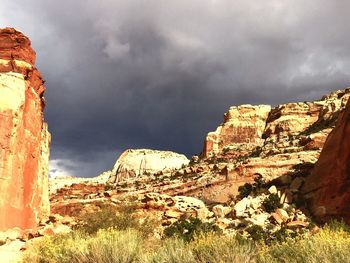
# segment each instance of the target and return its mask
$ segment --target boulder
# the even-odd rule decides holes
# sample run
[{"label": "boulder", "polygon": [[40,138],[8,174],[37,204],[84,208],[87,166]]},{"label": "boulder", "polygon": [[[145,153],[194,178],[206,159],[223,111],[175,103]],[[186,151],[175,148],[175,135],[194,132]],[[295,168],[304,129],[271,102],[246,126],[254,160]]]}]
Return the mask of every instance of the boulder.
[{"label": "boulder", "polygon": [[171,209],[166,211],[165,210],[164,216],[168,217],[169,218],[180,218],[184,213],[177,210]]},{"label": "boulder", "polygon": [[245,215],[245,211],[248,206],[250,206],[250,201],[247,197],[245,198],[244,198],[236,203],[234,207],[234,210],[237,217],[241,217]]},{"label": "boulder", "polygon": [[288,213],[283,209],[278,208],[278,209],[275,210],[275,213],[279,215],[279,216],[283,221],[284,222],[288,221],[289,217]]},{"label": "boulder", "polygon": [[232,210],[230,207],[226,207],[222,205],[217,205],[212,208],[212,211],[217,218],[222,218],[229,214]]},{"label": "boulder", "polygon": [[193,197],[183,196],[175,196],[173,198],[175,202],[174,207],[180,211],[184,212],[197,217],[201,219],[201,220],[205,220],[213,214],[208,210],[203,201]]},{"label": "boulder", "polygon": [[269,193],[272,194],[277,194],[278,192],[278,191],[275,185],[272,185],[268,190]]},{"label": "boulder", "polygon": [[306,227],[310,224],[309,223],[302,221],[293,221],[288,223],[287,222],[287,227],[291,229],[302,228]]},{"label": "boulder", "polygon": [[278,224],[282,224],[284,222],[283,219],[278,213],[275,212],[271,214],[272,216]]},{"label": "boulder", "polygon": [[252,216],[251,218],[251,222],[256,225],[263,226],[265,226],[268,222],[268,218],[271,216],[267,213],[260,213],[262,214],[257,214]]}]

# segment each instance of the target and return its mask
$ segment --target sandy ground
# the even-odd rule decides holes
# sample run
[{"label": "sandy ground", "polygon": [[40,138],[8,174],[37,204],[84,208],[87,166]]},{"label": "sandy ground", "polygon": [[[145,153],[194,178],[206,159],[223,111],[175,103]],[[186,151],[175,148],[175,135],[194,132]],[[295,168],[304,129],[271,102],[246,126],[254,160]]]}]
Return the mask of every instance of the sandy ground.
[{"label": "sandy ground", "polygon": [[16,241],[11,242],[0,246],[0,262],[3,263],[14,263],[21,262],[22,252],[20,252],[21,247],[26,243],[21,241],[16,240]]}]

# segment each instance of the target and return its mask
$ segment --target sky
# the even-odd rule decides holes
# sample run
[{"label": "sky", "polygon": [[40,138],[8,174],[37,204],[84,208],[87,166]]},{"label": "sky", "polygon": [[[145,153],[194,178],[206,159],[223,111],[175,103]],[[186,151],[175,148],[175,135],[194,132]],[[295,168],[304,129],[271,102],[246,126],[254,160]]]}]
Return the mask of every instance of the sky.
[{"label": "sky", "polygon": [[82,177],[92,177],[112,168],[119,155],[127,148],[146,148],[175,151],[190,156],[201,152],[205,134],[217,128],[229,106],[243,104],[270,104],[275,105],[292,101],[315,100],[330,91],[350,86],[350,44],[349,23],[350,1],[346,0],[264,0],[94,0],[0,0],[0,27],[15,27],[29,36],[37,53],[37,66],[46,81],[46,101],[45,118],[52,134],[50,176],[66,174]]}]

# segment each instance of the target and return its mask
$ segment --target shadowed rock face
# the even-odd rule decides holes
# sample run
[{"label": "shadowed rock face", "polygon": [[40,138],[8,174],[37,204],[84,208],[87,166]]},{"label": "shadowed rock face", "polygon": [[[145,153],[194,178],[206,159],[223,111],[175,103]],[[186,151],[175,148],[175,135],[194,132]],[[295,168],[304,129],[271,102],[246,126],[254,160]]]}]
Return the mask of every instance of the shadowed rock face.
[{"label": "shadowed rock face", "polygon": [[303,192],[312,212],[316,219],[322,221],[326,221],[332,218],[343,219],[350,225],[350,101],[349,101],[344,112],[340,116],[335,127],[328,137],[320,156],[312,173],[307,179],[303,188]]},{"label": "shadowed rock face", "polygon": [[49,211],[48,188],[48,166],[50,135],[43,117],[44,101],[43,94],[45,89],[41,75],[35,67],[35,53],[28,38],[21,33],[11,28],[0,29],[0,212],[0,230],[16,227],[24,228],[33,228],[42,216],[46,215]]}]

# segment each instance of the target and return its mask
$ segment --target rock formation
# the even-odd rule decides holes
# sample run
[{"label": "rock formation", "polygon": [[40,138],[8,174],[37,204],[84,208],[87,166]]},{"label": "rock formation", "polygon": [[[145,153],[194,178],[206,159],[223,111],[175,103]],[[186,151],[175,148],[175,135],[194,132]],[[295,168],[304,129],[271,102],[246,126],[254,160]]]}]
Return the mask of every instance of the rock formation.
[{"label": "rock formation", "polygon": [[228,195],[237,193],[238,185],[253,181],[253,176],[260,175],[269,181],[280,177],[292,179],[297,175],[303,174],[305,178],[308,175],[317,159],[328,135],[334,126],[339,114],[344,108],[350,95],[350,89],[334,91],[320,100],[312,102],[289,103],[280,105],[270,110],[270,106],[262,105],[257,106],[245,105],[231,108],[225,115],[224,121],[215,131],[208,134],[205,141],[201,160],[207,163],[217,163],[215,169],[225,167],[221,172],[227,177],[216,183],[209,187],[204,188],[199,192],[211,200],[222,201],[228,200]]},{"label": "rock formation", "polygon": [[349,101],[344,112],[340,116],[335,127],[329,135],[324,146],[319,159],[316,164],[312,174],[308,177],[302,190],[305,197],[314,216],[321,221],[326,221],[332,218],[343,219],[350,225],[350,101]]},{"label": "rock formation", "polygon": [[[291,103],[283,104],[272,109],[268,106],[253,106],[247,105],[230,108],[222,125],[214,132],[209,134],[201,158],[193,157],[190,162],[183,156],[172,153],[147,150],[128,150],[121,155],[112,171],[106,172],[103,177],[110,176],[109,183],[105,184],[96,178],[88,181],[74,179],[73,185],[54,183],[56,190],[51,192],[52,211],[61,215],[74,217],[98,209],[102,203],[117,206],[132,202],[139,216],[155,215],[162,220],[162,225],[166,226],[176,221],[184,214],[191,215],[216,224],[227,233],[233,232],[248,236],[250,228],[257,226],[269,231],[272,238],[279,230],[298,231],[311,230],[312,226],[308,224],[310,214],[304,205],[302,191],[308,190],[310,204],[314,206],[316,211],[336,212],[328,215],[347,218],[348,208],[346,204],[348,200],[346,189],[346,176],[338,176],[347,169],[347,163],[350,155],[345,134],[347,127],[345,123],[350,119],[350,109],[342,113],[350,95],[350,89],[334,92],[315,102]],[[333,137],[338,140],[334,143],[336,152],[328,155],[333,156],[331,161],[334,165],[327,170],[321,164],[322,156],[311,177],[307,179],[318,158],[327,136],[335,125],[338,117],[340,120],[328,140],[324,151],[332,151],[328,143]],[[333,183],[326,173],[329,169],[333,169],[337,176]],[[313,185],[319,173],[322,180]],[[317,175],[318,168],[325,171],[324,177],[321,170]],[[176,166],[165,165],[177,163],[173,159],[179,162]],[[345,154],[337,157],[337,152]]]},{"label": "rock formation", "polygon": [[253,151],[258,148],[262,148],[262,152],[266,155],[280,153],[287,150],[293,151],[300,146],[317,147],[317,144],[322,145],[329,131],[325,135],[317,133],[325,129],[334,127],[335,123],[339,114],[344,107],[350,95],[350,89],[333,92],[325,96],[320,100],[312,102],[289,103],[280,105],[272,109],[267,105],[260,105],[256,106],[248,105],[235,106],[230,108],[228,112],[224,114],[224,122],[213,132],[208,133],[204,145],[202,154],[203,158],[209,158],[215,156],[230,155],[233,157],[242,156]]},{"label": "rock formation", "polygon": [[[165,193],[172,196],[181,195],[193,196],[201,199],[208,203],[228,203],[238,192],[238,187],[247,183],[253,183],[256,178],[261,176],[267,181],[274,181],[285,190],[291,186],[293,190],[286,193],[295,200],[300,198],[300,189],[304,183],[305,178],[310,174],[318,158],[327,136],[335,125],[337,118],[344,108],[350,95],[350,88],[333,92],[317,101],[282,104],[272,109],[266,105],[253,106],[246,105],[231,107],[224,117],[224,121],[215,131],[208,134],[201,157],[193,158],[189,164],[182,167],[182,164],[186,164],[185,159],[172,171],[163,167],[148,170],[144,168],[144,164],[148,162],[139,151],[131,152],[125,152],[117,162],[110,176],[109,183],[115,183],[114,187],[123,192],[131,192],[146,193],[150,192]],[[134,156],[129,160],[125,161],[128,156]],[[124,178],[130,178],[130,180],[120,180]],[[147,176],[137,176],[146,173]]]},{"label": "rock formation", "polygon": [[42,216],[46,215],[49,211],[48,188],[48,166],[50,135],[44,120],[43,111],[45,103],[43,95],[45,89],[43,80],[35,65],[35,53],[28,38],[21,33],[11,28],[0,29],[0,149],[0,231],[13,227],[28,228],[34,227]]},{"label": "rock formation", "polygon": [[161,151],[145,149],[129,149],[124,152],[119,158],[116,163],[109,179],[109,182],[112,183],[118,182],[122,180],[143,175],[147,175],[156,173],[161,171],[168,172],[172,171],[172,170],[181,168],[183,165],[187,165],[189,161],[186,156],[169,151]]},{"label": "rock formation", "polygon": [[202,155],[206,158],[214,156],[224,151],[228,151],[229,147],[236,150],[241,153],[244,148],[245,154],[259,146],[262,146],[264,141],[262,137],[266,124],[266,120],[272,107],[265,105],[253,106],[251,105],[243,105],[239,106],[232,106],[224,116],[224,123],[218,127],[215,132],[209,132],[206,138]]}]

